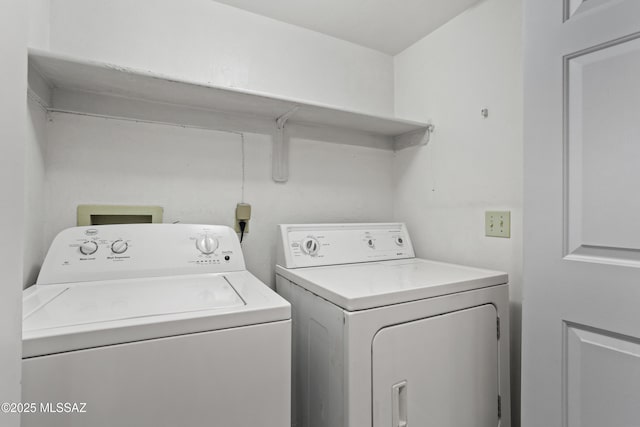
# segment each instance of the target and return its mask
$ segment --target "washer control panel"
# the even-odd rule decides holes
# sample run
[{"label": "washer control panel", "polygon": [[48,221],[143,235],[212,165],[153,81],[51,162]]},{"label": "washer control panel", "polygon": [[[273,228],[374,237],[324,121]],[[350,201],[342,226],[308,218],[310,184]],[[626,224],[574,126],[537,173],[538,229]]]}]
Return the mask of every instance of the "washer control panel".
[{"label": "washer control panel", "polygon": [[37,281],[38,284],[45,284],[176,275],[183,274],[216,273],[246,270],[238,237],[232,229],[226,226],[179,224],[123,224],[68,228],[59,233],[52,244],[46,257]]},{"label": "washer control panel", "polygon": [[405,225],[401,223],[371,223],[369,224],[291,224],[279,226],[278,264],[286,268],[291,268],[330,265],[410,258],[416,257]]}]

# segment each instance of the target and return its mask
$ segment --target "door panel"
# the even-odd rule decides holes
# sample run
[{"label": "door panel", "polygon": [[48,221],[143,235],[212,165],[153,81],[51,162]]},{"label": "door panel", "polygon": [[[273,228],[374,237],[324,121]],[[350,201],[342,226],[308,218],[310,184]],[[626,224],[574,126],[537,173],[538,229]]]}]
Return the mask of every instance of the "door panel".
[{"label": "door panel", "polygon": [[638,344],[640,340],[640,221],[639,193],[640,171],[640,1],[633,0],[524,0],[525,49],[524,188],[525,210],[523,316],[522,423],[524,427],[589,426],[640,427],[640,416],[636,407],[640,401]]},{"label": "door panel", "polygon": [[640,34],[611,42],[566,57],[565,66],[566,154],[567,187],[565,193],[567,209],[567,254],[573,259],[593,262],[640,263],[640,197],[627,197],[619,191],[640,182],[640,169],[636,162],[626,159],[640,159],[640,142],[636,137],[640,132],[640,85],[628,83],[637,82],[640,75]]},{"label": "door panel", "polygon": [[494,427],[498,425],[498,372],[497,315],[494,305],[487,304],[477,307],[385,328],[375,335],[372,346],[373,364],[373,427],[402,427],[404,422],[409,426]]},{"label": "door panel", "polygon": [[568,427],[636,426],[640,424],[640,407],[637,400],[640,395],[640,370],[636,369],[640,361],[640,341],[632,338],[578,325],[566,324],[565,343],[565,364],[567,368],[567,383],[566,392]]},{"label": "door panel", "polygon": [[565,21],[574,17],[575,16],[580,16],[584,14],[596,11],[600,8],[612,5],[621,1],[622,0],[565,0]]}]

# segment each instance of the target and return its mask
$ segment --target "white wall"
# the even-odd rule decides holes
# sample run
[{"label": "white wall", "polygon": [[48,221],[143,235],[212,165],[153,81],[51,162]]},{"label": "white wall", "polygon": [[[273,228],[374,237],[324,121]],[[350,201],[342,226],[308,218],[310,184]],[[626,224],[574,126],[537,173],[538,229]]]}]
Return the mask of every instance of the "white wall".
[{"label": "white wall", "polygon": [[50,0],[27,0],[28,10],[28,43],[29,47],[33,47],[41,49],[49,49],[50,18]]},{"label": "white wall", "polygon": [[[418,256],[503,270],[509,272],[512,304],[512,401],[514,425],[519,425],[520,315],[522,271],[522,99],[521,2],[512,0],[485,0],[395,57],[395,111],[398,116],[422,120],[431,118],[437,129],[427,147],[408,149],[398,153],[394,163],[394,216],[396,220],[407,221]],[[484,237],[484,210],[510,210],[512,217],[511,239]],[[489,108],[489,118],[483,119],[479,111],[484,107]]]},{"label": "white wall", "polygon": [[45,180],[45,165],[44,152],[46,145],[46,132],[47,112],[36,102],[29,97],[27,116],[27,135],[24,146],[25,154],[24,174],[25,178],[25,191],[24,195],[25,207],[24,219],[25,223],[24,232],[25,236],[24,267],[24,285],[28,286],[35,283],[42,261],[46,252],[44,233],[44,224],[46,213],[44,200],[45,196],[44,186]]},{"label": "white wall", "polygon": [[[151,204],[165,207],[164,222],[234,224],[235,205],[242,198],[242,148],[240,134],[56,113],[47,124],[46,170],[46,206],[45,247],[49,245],[56,233],[65,228],[75,226],[77,205],[85,203],[110,204]],[[290,222],[373,221],[388,221],[392,214],[392,152],[377,149],[292,139],[290,158],[290,179],[285,185],[271,181],[271,138],[263,135],[245,134],[245,200],[253,206],[250,230],[243,244],[248,269],[267,283],[273,284],[274,277],[276,224]]]},{"label": "white wall", "polygon": [[161,73],[205,83],[243,88],[383,114],[391,114],[393,107],[393,59],[388,55],[318,33],[257,15],[209,0],[108,0],[51,0],[51,22],[50,47],[55,51]]},{"label": "white wall", "polygon": [[[30,0],[32,26],[50,13],[49,30],[32,31],[31,44],[59,52],[149,70],[196,81],[255,90],[388,115],[393,111],[393,57],[347,42],[207,0],[139,0],[133,3],[125,0]],[[47,248],[55,234],[63,228],[75,225],[75,210],[78,203],[157,204],[165,207],[165,222],[176,221],[233,224],[235,204],[241,200],[240,138],[237,134],[55,114],[46,131],[46,219],[43,248]],[[380,150],[293,139],[291,146],[291,179],[285,186],[271,181],[271,139],[266,135],[246,135],[246,175],[245,200],[254,206],[251,230],[244,247],[249,268],[267,283],[272,283],[275,224],[290,221],[350,221],[389,220],[392,212],[392,153]],[[36,176],[39,172],[36,155],[30,159]],[[32,192],[35,201],[37,188]]]},{"label": "white wall", "polygon": [[[0,100],[0,195],[0,209],[2,213],[0,224],[0,232],[3,242],[0,247],[0,402],[20,402],[21,313],[21,295],[23,276],[23,237],[24,147],[26,123],[26,74],[27,17],[26,4],[20,0],[4,1],[0,18],[0,27],[2,31],[0,46],[2,93]],[[19,416],[7,415],[0,411],[0,425],[10,427],[19,425]]]},{"label": "white wall", "polygon": [[[44,188],[45,172],[44,153],[46,142],[46,124],[47,116],[46,112],[30,93],[28,97],[27,122],[27,133],[24,147],[25,151],[24,173],[25,179],[24,206],[25,206],[24,219],[25,223],[24,232],[23,286],[27,287],[35,282],[46,251],[44,235],[44,219],[46,215],[44,201]],[[43,49],[47,49],[49,45],[50,0],[27,0],[28,24],[28,46]]]}]

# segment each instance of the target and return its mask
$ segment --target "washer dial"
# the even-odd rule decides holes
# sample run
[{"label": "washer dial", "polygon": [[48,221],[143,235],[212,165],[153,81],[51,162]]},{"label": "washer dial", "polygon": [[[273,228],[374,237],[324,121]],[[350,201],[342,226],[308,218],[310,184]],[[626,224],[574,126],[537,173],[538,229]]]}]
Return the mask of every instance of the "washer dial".
[{"label": "washer dial", "polygon": [[303,252],[304,253],[311,256],[316,256],[318,253],[320,248],[320,244],[316,238],[314,237],[307,237],[302,241],[301,248]]},{"label": "washer dial", "polygon": [[84,255],[91,255],[95,253],[98,249],[98,244],[94,241],[86,241],[81,244],[79,248],[80,252]]},{"label": "washer dial", "polygon": [[112,243],[111,248],[112,252],[116,254],[122,254],[127,251],[128,247],[128,243],[126,241],[122,240],[117,240]]},{"label": "washer dial", "polygon": [[209,255],[213,253],[218,247],[218,242],[216,238],[209,236],[205,236],[196,240],[196,246],[199,251],[205,255]]}]

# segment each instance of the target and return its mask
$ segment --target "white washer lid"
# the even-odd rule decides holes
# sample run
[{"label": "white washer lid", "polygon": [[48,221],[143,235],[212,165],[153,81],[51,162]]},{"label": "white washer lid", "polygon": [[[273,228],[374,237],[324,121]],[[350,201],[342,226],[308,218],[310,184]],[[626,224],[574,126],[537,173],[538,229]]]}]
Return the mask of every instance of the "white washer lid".
[{"label": "white washer lid", "polygon": [[25,308],[32,308],[23,314],[23,331],[28,331],[81,325],[143,317],[243,306],[244,302],[224,276],[200,276],[192,277],[188,276],[177,280],[173,278],[158,278],[151,280],[122,280],[107,282],[81,283],[72,285],[56,286],[56,290],[33,294],[25,298]]},{"label": "white washer lid", "polygon": [[277,266],[278,274],[348,311],[356,311],[439,296],[507,283],[509,278],[506,273],[415,258],[414,259],[374,262],[333,266],[290,269]]},{"label": "white washer lid", "polygon": [[37,285],[25,291],[23,298],[23,357],[28,357],[107,345],[276,321],[290,319],[290,307],[288,303],[247,271],[223,274],[207,274],[121,280],[114,280],[53,285]]}]

